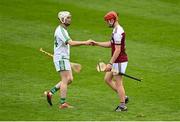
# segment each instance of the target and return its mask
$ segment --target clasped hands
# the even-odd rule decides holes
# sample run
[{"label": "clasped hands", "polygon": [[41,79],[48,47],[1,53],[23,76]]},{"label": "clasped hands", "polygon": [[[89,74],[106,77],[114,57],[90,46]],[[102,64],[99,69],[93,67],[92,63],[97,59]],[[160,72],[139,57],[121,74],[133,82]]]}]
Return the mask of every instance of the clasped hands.
[{"label": "clasped hands", "polygon": [[97,44],[97,42],[91,39],[90,39],[86,41],[85,40],[85,45],[96,46]]}]

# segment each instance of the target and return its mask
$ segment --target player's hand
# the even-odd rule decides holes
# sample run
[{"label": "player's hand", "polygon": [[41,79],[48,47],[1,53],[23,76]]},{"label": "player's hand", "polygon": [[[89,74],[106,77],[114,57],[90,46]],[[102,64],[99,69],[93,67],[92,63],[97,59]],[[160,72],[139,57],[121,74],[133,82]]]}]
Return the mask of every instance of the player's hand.
[{"label": "player's hand", "polygon": [[92,46],[97,46],[98,44],[96,43],[99,43],[93,40],[91,43],[92,43]]},{"label": "player's hand", "polygon": [[110,72],[112,68],[112,65],[111,64],[107,64],[106,67],[105,72]]},{"label": "player's hand", "polygon": [[99,43],[91,39],[88,40],[91,42],[91,46],[97,46],[98,44]]},{"label": "player's hand", "polygon": [[95,41],[91,39],[90,39],[86,41],[86,45],[89,45],[94,46]]}]

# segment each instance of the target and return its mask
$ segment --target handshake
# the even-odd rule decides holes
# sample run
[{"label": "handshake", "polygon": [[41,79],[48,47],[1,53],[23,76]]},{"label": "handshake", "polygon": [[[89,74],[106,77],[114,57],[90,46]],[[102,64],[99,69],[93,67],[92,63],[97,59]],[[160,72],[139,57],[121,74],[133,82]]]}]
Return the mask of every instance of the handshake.
[{"label": "handshake", "polygon": [[85,40],[85,45],[95,46],[99,43],[91,39],[90,39],[86,41]]}]

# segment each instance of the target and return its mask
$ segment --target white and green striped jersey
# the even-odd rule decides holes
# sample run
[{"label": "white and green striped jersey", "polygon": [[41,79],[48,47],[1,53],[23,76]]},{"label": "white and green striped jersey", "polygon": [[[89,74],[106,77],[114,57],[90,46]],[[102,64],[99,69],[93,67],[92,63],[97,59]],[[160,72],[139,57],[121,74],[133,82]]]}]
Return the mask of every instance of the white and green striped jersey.
[{"label": "white and green striped jersey", "polygon": [[54,60],[53,58],[54,62],[57,61],[58,61],[62,59],[69,59],[70,57],[70,47],[68,43],[67,42],[72,39],[70,38],[68,33],[66,29],[64,29],[60,24],[56,29],[54,35]]}]

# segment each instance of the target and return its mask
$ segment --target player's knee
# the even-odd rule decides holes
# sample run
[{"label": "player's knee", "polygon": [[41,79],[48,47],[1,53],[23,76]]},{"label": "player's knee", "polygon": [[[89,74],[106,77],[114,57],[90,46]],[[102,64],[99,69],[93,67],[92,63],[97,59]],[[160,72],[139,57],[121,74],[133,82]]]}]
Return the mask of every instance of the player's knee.
[{"label": "player's knee", "polygon": [[71,84],[73,80],[73,77],[68,77],[68,84]]},{"label": "player's knee", "polygon": [[104,79],[104,81],[107,83],[111,82],[111,79],[107,78],[106,76]]},{"label": "player's knee", "polygon": [[69,82],[70,80],[72,83],[73,79],[73,76],[70,76],[69,78]]}]

